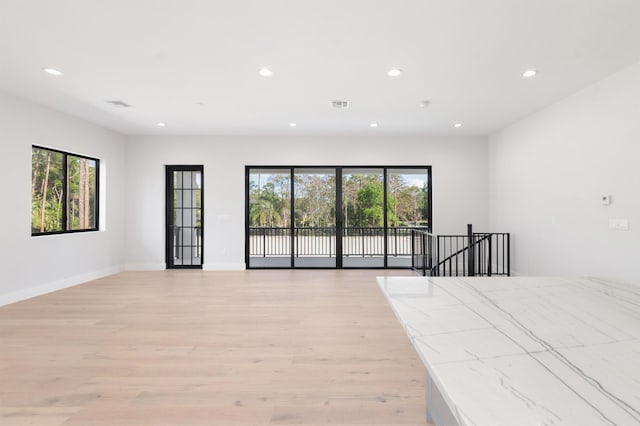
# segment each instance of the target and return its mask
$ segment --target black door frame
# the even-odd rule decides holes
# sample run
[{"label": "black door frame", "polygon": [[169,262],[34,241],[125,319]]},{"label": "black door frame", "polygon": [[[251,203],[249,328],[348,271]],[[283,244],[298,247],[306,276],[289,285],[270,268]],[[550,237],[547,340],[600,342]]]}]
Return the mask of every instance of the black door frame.
[{"label": "black door frame", "polygon": [[[204,178],[203,165],[165,165],[166,188],[165,205],[165,260],[167,269],[202,269],[204,258]],[[173,240],[172,236],[174,224],[173,223],[173,173],[177,171],[191,171],[200,172],[201,179],[200,186],[201,217],[200,236],[200,264],[192,265],[175,265],[173,262]]]},{"label": "black door frame", "polygon": [[[411,269],[399,266],[388,267],[388,218],[387,205],[388,201],[387,186],[387,171],[398,169],[427,170],[428,204],[428,231],[433,232],[433,216],[432,201],[433,197],[432,172],[432,166],[400,165],[385,166],[349,165],[299,165],[295,166],[285,165],[245,165],[245,268],[250,269]],[[294,250],[295,244],[294,227],[295,229],[294,210],[294,175],[295,169],[334,169],[336,174],[336,263],[336,267],[311,267],[294,265],[295,254]],[[381,169],[383,173],[384,240],[383,244],[384,254],[384,267],[344,267],[342,260],[342,238],[337,238],[343,234],[342,199],[342,178],[344,169]],[[291,215],[291,259],[290,266],[278,266],[260,267],[250,266],[250,216],[249,212],[250,198],[250,173],[251,169],[289,170],[290,181],[291,205],[290,209]]]}]

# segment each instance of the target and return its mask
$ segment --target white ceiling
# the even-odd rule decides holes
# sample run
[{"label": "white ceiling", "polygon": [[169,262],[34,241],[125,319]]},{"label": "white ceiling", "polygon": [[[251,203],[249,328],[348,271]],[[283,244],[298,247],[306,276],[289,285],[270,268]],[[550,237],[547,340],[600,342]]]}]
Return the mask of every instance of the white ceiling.
[{"label": "white ceiling", "polygon": [[[0,89],[12,93],[126,134],[307,135],[487,135],[640,59],[640,0],[243,0],[0,0]],[[350,100],[349,110],[332,110],[330,100]],[[121,99],[134,107],[120,110],[104,102]],[[45,66],[62,70],[65,76],[54,77],[41,72]],[[520,74],[531,67],[541,71],[535,78],[525,79]],[[385,73],[394,66],[403,69],[401,77],[391,78]],[[258,75],[258,69],[267,66],[275,73],[267,79]],[[432,101],[426,109],[419,106],[422,100]],[[465,125],[458,130],[451,126],[458,121]],[[163,129],[156,126],[159,120],[168,124]]]}]

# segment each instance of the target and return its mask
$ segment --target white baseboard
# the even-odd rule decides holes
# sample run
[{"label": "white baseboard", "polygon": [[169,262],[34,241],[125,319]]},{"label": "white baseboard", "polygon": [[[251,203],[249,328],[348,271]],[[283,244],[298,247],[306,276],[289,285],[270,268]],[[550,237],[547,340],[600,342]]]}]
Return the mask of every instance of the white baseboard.
[{"label": "white baseboard", "polygon": [[127,264],[124,266],[124,270],[129,271],[158,271],[166,269],[166,263],[150,263],[148,264]]},{"label": "white baseboard", "polygon": [[245,270],[246,268],[244,263],[231,264],[209,263],[204,263],[203,266],[203,270],[208,271],[236,271]]},{"label": "white baseboard", "polygon": [[3,306],[46,294],[74,286],[121,272],[125,269],[121,266],[104,269],[92,272],[74,276],[60,280],[42,284],[27,288],[3,294],[0,294],[0,306]]},{"label": "white baseboard", "polygon": [[[234,271],[245,270],[245,264],[243,263],[232,264],[228,263],[204,263],[202,269],[206,271]],[[166,263],[150,263],[148,264],[126,264],[123,268],[127,271],[157,271],[166,270]]]}]

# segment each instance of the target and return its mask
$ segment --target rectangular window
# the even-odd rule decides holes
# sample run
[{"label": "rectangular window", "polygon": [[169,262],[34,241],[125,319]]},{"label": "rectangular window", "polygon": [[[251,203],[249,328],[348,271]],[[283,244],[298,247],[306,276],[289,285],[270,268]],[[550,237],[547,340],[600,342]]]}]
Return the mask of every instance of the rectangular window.
[{"label": "rectangular window", "polygon": [[96,231],[98,227],[98,217],[99,159],[92,158],[36,146],[32,146],[32,186],[31,190],[32,208],[31,220],[32,224],[32,235],[43,235],[61,233],[87,231]]}]

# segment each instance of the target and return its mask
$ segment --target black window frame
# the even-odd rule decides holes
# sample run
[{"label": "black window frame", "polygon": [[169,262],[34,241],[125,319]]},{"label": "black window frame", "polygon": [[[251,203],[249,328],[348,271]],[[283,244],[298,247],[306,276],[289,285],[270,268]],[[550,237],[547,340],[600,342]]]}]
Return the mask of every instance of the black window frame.
[{"label": "black window frame", "polygon": [[[165,165],[165,259],[166,269],[203,269],[204,261],[204,238],[205,234],[204,219],[204,165]],[[175,207],[171,201],[173,198],[173,190],[175,189],[173,183],[173,173],[178,171],[199,172],[201,177],[200,189],[201,219],[200,230],[201,234],[200,241],[200,264],[175,264],[173,260],[173,251],[174,247],[171,236],[174,226],[173,219],[173,211]]]},{"label": "black window frame", "polygon": [[[65,229],[58,231],[33,232],[33,222],[32,225],[31,237],[65,234],[91,232],[99,231],[100,223],[100,159],[81,154],[74,153],[39,145],[32,145],[32,149],[31,154],[33,159],[33,149],[45,150],[63,155],[63,163],[62,167],[63,171],[63,195],[64,205],[62,211],[62,224]],[[94,215],[95,219],[95,226],[91,228],[79,229],[66,229],[68,225],[68,156],[90,160],[95,162],[95,211]],[[33,164],[32,171],[33,173]]]},{"label": "black window frame", "polygon": [[[387,238],[384,239],[384,266],[367,267],[353,266],[342,266],[342,255],[341,244],[337,245],[336,260],[336,266],[318,267],[294,266],[294,259],[293,242],[291,253],[291,266],[251,266],[250,259],[250,216],[249,212],[250,200],[250,173],[252,169],[279,170],[288,170],[291,178],[291,211],[294,211],[294,173],[296,169],[336,169],[336,212],[342,211],[342,178],[344,169],[383,169],[383,205],[385,210],[384,219],[384,231],[387,236],[388,228],[387,200],[388,194],[387,171],[400,169],[415,170],[427,170],[427,204],[428,224],[426,228],[427,232],[433,232],[433,174],[432,165],[297,165],[284,164],[280,165],[245,165],[245,186],[244,190],[245,200],[244,212],[245,216],[245,269],[250,270],[257,270],[264,269],[268,270],[287,269],[411,269],[411,267],[393,266],[388,266],[387,247]],[[336,229],[342,229],[342,217],[336,214]],[[295,226],[292,218],[291,229]]]}]

